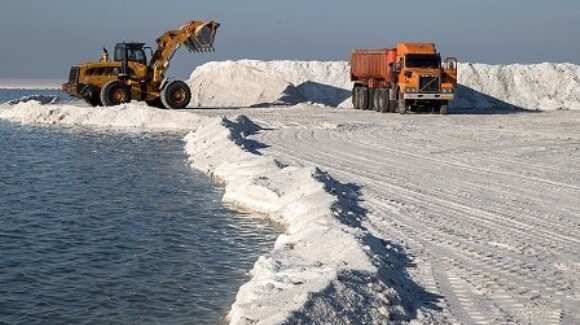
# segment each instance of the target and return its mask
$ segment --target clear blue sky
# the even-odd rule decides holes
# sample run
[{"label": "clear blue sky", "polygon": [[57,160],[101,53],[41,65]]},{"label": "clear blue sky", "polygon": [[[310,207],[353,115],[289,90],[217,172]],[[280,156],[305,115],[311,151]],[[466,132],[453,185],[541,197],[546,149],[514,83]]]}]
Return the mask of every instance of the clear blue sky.
[{"label": "clear blue sky", "polygon": [[393,46],[397,41],[410,40],[435,42],[444,56],[456,56],[462,61],[493,63],[526,63],[550,61],[580,63],[580,0],[413,0],[409,1],[367,0],[363,1],[337,0],[93,0],[3,0],[0,12],[0,78],[66,78],[70,65],[99,58],[102,46],[112,48],[116,42],[124,40],[143,41],[151,44],[162,33],[192,19],[214,19],[222,24],[217,36],[214,54],[191,54],[182,48],[177,56],[169,73],[180,78],[188,76],[195,66],[208,60],[245,59],[347,60],[352,48]]}]

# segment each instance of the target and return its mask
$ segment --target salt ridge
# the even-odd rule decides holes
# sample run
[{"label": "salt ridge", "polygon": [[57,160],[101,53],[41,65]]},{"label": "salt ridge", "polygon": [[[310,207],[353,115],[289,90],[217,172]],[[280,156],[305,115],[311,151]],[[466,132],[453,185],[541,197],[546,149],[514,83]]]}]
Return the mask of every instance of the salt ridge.
[{"label": "salt ridge", "polygon": [[301,168],[283,165],[275,160],[261,156],[257,150],[259,145],[246,137],[260,131],[259,127],[243,115],[234,120],[219,118],[203,126],[185,137],[187,152],[191,166],[202,171],[226,184],[224,201],[239,208],[265,214],[286,225],[286,232],[278,238],[272,251],[258,259],[251,273],[252,279],[240,288],[235,302],[228,316],[231,324],[247,324],[316,323],[323,319],[331,323],[380,323],[384,320],[406,316],[398,291],[386,284],[389,279],[394,283],[403,283],[396,272],[387,275],[383,273],[397,260],[396,252],[383,240],[373,237],[361,224],[364,213],[357,203],[358,193],[351,186],[339,183],[327,174],[314,167]]}]

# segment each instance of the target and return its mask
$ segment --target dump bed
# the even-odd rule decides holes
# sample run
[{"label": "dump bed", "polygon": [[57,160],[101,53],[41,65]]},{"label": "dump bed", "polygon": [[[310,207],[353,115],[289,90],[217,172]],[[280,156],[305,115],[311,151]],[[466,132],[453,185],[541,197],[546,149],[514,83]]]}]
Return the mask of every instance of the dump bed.
[{"label": "dump bed", "polygon": [[385,49],[357,49],[352,51],[351,64],[351,81],[361,81],[366,82],[370,80],[380,81],[387,83],[391,83],[391,69],[396,60],[397,50],[395,49],[383,48]]}]

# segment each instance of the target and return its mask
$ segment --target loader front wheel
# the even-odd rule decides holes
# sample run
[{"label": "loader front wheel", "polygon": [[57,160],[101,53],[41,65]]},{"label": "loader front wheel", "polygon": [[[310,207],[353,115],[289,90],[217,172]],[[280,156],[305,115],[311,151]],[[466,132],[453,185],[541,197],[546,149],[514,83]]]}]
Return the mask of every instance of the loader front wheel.
[{"label": "loader front wheel", "polygon": [[118,80],[114,80],[107,83],[101,90],[100,95],[100,99],[101,103],[105,106],[114,106],[129,102],[131,101],[131,93],[129,89],[122,81]]},{"label": "loader front wheel", "polygon": [[170,82],[162,89],[161,94],[161,101],[164,107],[174,109],[181,109],[186,108],[189,103],[191,99],[191,91],[189,87],[185,82],[176,80]]},{"label": "loader front wheel", "polygon": [[160,98],[158,97],[153,100],[147,100],[145,101],[148,106],[158,108],[163,109],[166,107],[164,107],[162,102]]}]

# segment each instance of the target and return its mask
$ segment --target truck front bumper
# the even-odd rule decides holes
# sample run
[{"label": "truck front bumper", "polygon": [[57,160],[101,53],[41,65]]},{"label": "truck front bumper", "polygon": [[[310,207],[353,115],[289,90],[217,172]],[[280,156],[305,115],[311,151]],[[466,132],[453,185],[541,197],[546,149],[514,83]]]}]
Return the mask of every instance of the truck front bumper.
[{"label": "truck front bumper", "polygon": [[408,93],[404,94],[404,99],[407,100],[436,100],[449,101],[453,99],[454,98],[454,94],[444,93]]}]

